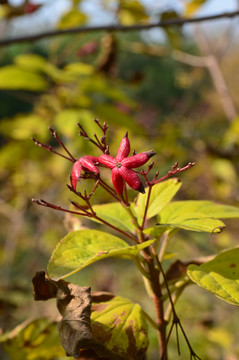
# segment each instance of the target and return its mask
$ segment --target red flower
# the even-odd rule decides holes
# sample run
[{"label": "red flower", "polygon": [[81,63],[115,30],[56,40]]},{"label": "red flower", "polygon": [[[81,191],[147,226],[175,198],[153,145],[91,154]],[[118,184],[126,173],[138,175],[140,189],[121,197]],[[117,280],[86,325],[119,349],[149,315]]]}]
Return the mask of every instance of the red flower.
[{"label": "red flower", "polygon": [[80,177],[82,169],[85,170],[87,170],[94,173],[99,174],[99,171],[95,164],[98,163],[98,158],[93,156],[85,156],[81,158],[74,163],[72,171],[72,185],[75,190],[76,188],[77,182]]},{"label": "red flower", "polygon": [[138,175],[131,169],[136,168],[145,164],[156,152],[150,151],[141,153],[128,157],[130,150],[130,143],[128,137],[128,132],[122,139],[117,153],[116,158],[114,158],[106,154],[99,156],[98,160],[100,164],[104,165],[112,170],[112,179],[113,185],[117,194],[122,195],[123,193],[123,188],[124,180],[132,188],[141,192],[144,193],[144,187]]},{"label": "red flower", "polygon": [[34,13],[37,9],[41,7],[41,4],[34,4],[30,2],[28,2],[24,7],[24,13],[26,14],[30,14]]}]

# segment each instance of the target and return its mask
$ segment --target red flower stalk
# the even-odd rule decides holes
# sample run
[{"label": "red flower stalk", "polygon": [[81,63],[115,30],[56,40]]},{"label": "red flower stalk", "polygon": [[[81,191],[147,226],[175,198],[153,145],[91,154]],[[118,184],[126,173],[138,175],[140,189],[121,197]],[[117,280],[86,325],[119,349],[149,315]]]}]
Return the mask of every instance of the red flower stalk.
[{"label": "red flower stalk", "polygon": [[143,193],[145,192],[144,187],[138,175],[131,169],[136,168],[145,164],[156,152],[150,151],[141,153],[128,157],[130,150],[130,143],[128,137],[128,132],[122,139],[117,153],[116,158],[114,158],[106,154],[99,156],[98,160],[100,164],[101,164],[112,170],[112,182],[114,187],[117,194],[121,195],[123,194],[123,190],[124,180],[132,188]]},{"label": "red flower stalk", "polygon": [[77,183],[77,182],[80,177],[82,169],[87,171],[87,170],[94,173],[99,174],[99,171],[95,164],[98,163],[98,158],[93,156],[85,156],[81,158],[74,163],[72,171],[72,185],[75,191]]}]

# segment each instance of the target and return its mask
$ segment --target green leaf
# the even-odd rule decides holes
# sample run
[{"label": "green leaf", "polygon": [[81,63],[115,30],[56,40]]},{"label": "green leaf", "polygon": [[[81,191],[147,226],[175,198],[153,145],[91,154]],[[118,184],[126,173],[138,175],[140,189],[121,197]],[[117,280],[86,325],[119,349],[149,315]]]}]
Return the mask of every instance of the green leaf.
[{"label": "green leaf", "polygon": [[0,341],[2,344],[4,349],[11,359],[26,360],[37,360],[41,359],[48,360],[52,360],[65,355],[64,350],[60,344],[58,331],[57,330],[57,323],[51,320],[42,318],[30,322],[26,322],[18,326],[10,332],[1,336]]},{"label": "green leaf", "polygon": [[[124,231],[134,231],[134,227],[131,219],[125,208],[119,203],[115,202],[116,203],[110,203],[101,205],[97,205],[93,207],[94,210],[99,217]],[[94,220],[93,217],[92,220]]]},{"label": "green leaf", "polygon": [[200,7],[208,0],[191,0],[190,2],[186,4],[185,13],[186,16],[190,16],[194,14],[196,11],[200,9]]},{"label": "green leaf", "polygon": [[47,64],[47,60],[43,57],[39,55],[33,54],[21,54],[15,57],[14,61],[17,65],[23,69],[30,71],[44,71],[44,69]]},{"label": "green leaf", "polygon": [[59,22],[57,26],[60,29],[67,29],[67,28],[80,26],[85,24],[87,20],[87,15],[83,14],[83,13],[76,9],[73,9],[64,14],[63,15]]},{"label": "green leaf", "polygon": [[159,222],[158,230],[152,229],[148,230],[151,235],[156,236],[155,231],[161,233],[167,229],[174,228],[179,228],[187,230],[196,231],[202,231],[214,233],[219,232],[226,226],[217,218],[234,218],[239,217],[239,208],[231,206],[219,204],[209,201],[192,201],[179,201],[173,202],[167,205],[158,216]]},{"label": "green leaf", "polygon": [[[116,102],[124,103],[130,107],[130,108],[134,108],[136,107],[136,103],[123,91],[118,87],[114,86],[116,85],[110,81],[109,81],[101,74],[92,74],[94,75],[87,77],[89,78],[85,78],[83,82],[81,82],[81,89],[82,91],[87,93],[92,96],[94,96],[94,94],[100,94],[100,99],[102,103],[102,97],[105,97],[110,99]],[[111,116],[112,121],[114,117],[112,119],[112,113]]]},{"label": "green leaf", "polygon": [[44,58],[38,55],[32,54],[23,54],[17,56],[14,61],[18,66],[20,68],[27,71],[38,72],[42,72],[48,75],[51,79],[57,83],[67,82],[74,82],[75,80],[74,74],[58,68],[58,67],[53,64],[49,62]]},{"label": "green leaf", "polygon": [[94,114],[90,111],[82,109],[82,110],[75,108],[69,108],[64,110],[63,110],[56,115],[55,121],[55,125],[57,128],[59,132],[64,133],[65,136],[73,137],[75,134],[77,130],[77,124],[78,122],[83,126],[87,133],[89,133],[89,137],[95,133],[100,137],[102,136],[100,129],[94,121],[92,121],[94,118]]},{"label": "green leaf", "polygon": [[160,223],[165,224],[172,224],[191,219],[201,219],[206,217],[211,218],[220,218],[224,219],[229,218],[239,218],[239,208],[233,206],[225,205],[220,204],[209,201],[203,201],[191,200],[189,201],[178,201],[170,203],[160,214],[159,219]]},{"label": "green leaf", "polygon": [[139,1],[135,0],[121,0],[120,3],[118,10],[119,19],[121,24],[126,25],[130,25],[144,21],[148,20],[148,15],[147,15],[144,7]]},{"label": "green leaf", "polygon": [[78,63],[71,63],[65,66],[64,69],[65,71],[70,72],[68,73],[78,76],[86,75],[88,76],[93,74],[94,72],[94,67],[89,64],[87,64],[80,62],[76,62]]},{"label": "green leaf", "polygon": [[203,217],[205,218],[192,218],[179,220],[178,222],[170,223],[162,223],[153,228],[146,229],[146,233],[149,234],[154,237],[163,235],[162,234],[162,233],[169,229],[182,229],[192,231],[200,232],[219,233],[222,231],[225,226],[225,224],[221,221],[217,219],[211,218],[207,218]]},{"label": "green leaf", "polygon": [[141,359],[148,347],[149,342],[147,332],[147,324],[141,307],[137,304],[133,303],[127,299],[118,296],[107,302],[93,303],[92,308],[91,323],[93,336],[107,348],[113,354],[120,356],[120,358],[125,359],[134,360]]},{"label": "green leaf", "polygon": [[37,91],[45,91],[48,87],[48,83],[42,75],[23,69],[19,68],[14,65],[8,65],[0,68],[0,89],[16,90],[20,90]]},{"label": "green leaf", "polygon": [[[164,30],[166,33],[170,41],[174,47],[180,47],[182,38],[182,29],[178,26],[168,26],[170,27],[165,27]],[[161,21],[175,20],[180,18],[181,17],[176,11],[172,9],[171,11],[170,9],[162,13],[161,14]]]},{"label": "green leaf", "polygon": [[154,242],[154,240],[150,240],[139,245],[131,246],[121,239],[108,233],[96,230],[86,229],[88,230],[75,231],[68,234],[60,241],[53,253],[47,268],[50,277],[55,280],[63,279],[98,261],[110,257],[130,258],[137,255],[138,252],[149,245]]},{"label": "green leaf", "polygon": [[213,293],[218,297],[234,305],[239,306],[239,248],[234,248],[221,253],[212,260],[199,266],[193,265],[188,266],[188,273],[189,277],[201,287]]},{"label": "green leaf", "polygon": [[47,124],[43,118],[33,113],[27,114],[22,115],[19,114],[14,117],[16,118],[8,119],[4,119],[0,124],[0,133],[7,137],[10,137],[17,140],[25,140],[26,138],[28,141],[31,137],[36,135],[44,139],[48,133]]},{"label": "green leaf", "polygon": [[[147,218],[150,218],[158,214],[170,201],[180,188],[181,183],[178,179],[174,178],[160,183],[153,186],[150,198],[149,206],[148,207]],[[139,194],[137,198],[136,204],[133,208],[138,216],[143,217],[147,199],[147,195],[150,188],[146,188],[145,194]]]}]

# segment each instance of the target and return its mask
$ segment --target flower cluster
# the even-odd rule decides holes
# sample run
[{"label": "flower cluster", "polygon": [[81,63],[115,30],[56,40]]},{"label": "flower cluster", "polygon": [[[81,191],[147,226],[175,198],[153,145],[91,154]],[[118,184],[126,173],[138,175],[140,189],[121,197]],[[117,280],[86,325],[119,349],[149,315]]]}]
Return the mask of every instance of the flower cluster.
[{"label": "flower cluster", "polygon": [[127,132],[123,138],[122,138],[117,154],[115,158],[109,155],[105,154],[98,157],[89,156],[85,156],[76,161],[74,164],[72,172],[72,185],[75,190],[77,182],[80,177],[82,169],[99,175],[99,171],[97,166],[104,166],[110,169],[112,173],[112,182],[115,190],[118,195],[123,195],[124,181],[132,188],[143,193],[145,192],[143,184],[137,173],[131,169],[137,168],[145,164],[156,152],[150,151],[144,152],[128,157],[130,150],[130,143],[128,138],[128,134]]}]

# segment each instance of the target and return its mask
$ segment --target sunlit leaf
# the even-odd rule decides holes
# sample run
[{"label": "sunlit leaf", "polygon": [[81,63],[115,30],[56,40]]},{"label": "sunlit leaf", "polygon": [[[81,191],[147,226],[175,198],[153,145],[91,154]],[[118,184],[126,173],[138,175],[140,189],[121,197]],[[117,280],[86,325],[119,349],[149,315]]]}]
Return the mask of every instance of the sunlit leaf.
[{"label": "sunlit leaf", "polygon": [[188,201],[178,201],[170,203],[160,214],[159,218],[159,222],[163,224],[172,224],[186,220],[195,219],[201,219],[206,217],[211,218],[217,218],[221,219],[232,218],[239,218],[239,208],[237,207],[215,203],[210,201],[204,201],[190,200]]},{"label": "sunlit leaf", "polygon": [[[148,207],[147,218],[150,218],[160,213],[165,206],[167,205],[177,192],[181,186],[181,182],[177,179],[171,179],[160,183],[153,186]],[[146,205],[149,188],[146,188],[145,194],[139,194],[137,198],[136,204],[134,207],[136,214],[143,218],[144,214],[144,210]]]},{"label": "sunlit leaf", "polygon": [[[182,31],[180,27],[178,26],[168,26],[170,27],[165,27],[164,30],[166,33],[170,41],[174,47],[178,47],[180,46],[180,42],[182,38]],[[161,19],[162,23],[164,21],[179,19],[180,17],[180,15],[174,10],[168,10],[162,13],[161,14]]]},{"label": "sunlit leaf", "polygon": [[71,63],[65,66],[64,70],[77,76],[78,75],[92,75],[94,72],[94,67],[89,64],[87,64],[80,62],[76,62],[78,63]]},{"label": "sunlit leaf", "polygon": [[87,15],[83,13],[78,10],[74,9],[72,9],[66,13],[65,12],[57,25],[58,28],[63,29],[80,26],[85,24],[87,20]]},{"label": "sunlit leaf", "polygon": [[29,139],[33,136],[40,135],[42,139],[48,132],[47,125],[43,118],[33,113],[29,114],[19,115],[12,119],[4,119],[0,124],[0,133],[8,137],[19,140]]},{"label": "sunlit leaf", "polygon": [[18,326],[13,330],[7,334],[3,334],[0,338],[0,342],[2,342],[3,347],[6,352],[12,360],[16,359],[23,360],[37,360],[41,359],[48,360],[52,360],[65,355],[64,350],[60,344],[59,335],[57,329],[57,325],[54,321],[47,319],[42,318],[30,322],[30,321],[24,323]]},{"label": "sunlit leaf", "polygon": [[105,220],[111,224],[125,231],[134,231],[134,227],[132,223],[132,220],[127,212],[127,210],[119,203],[114,202],[116,203],[111,203],[99,205],[94,206],[93,208],[97,215],[98,216],[104,220]]},{"label": "sunlit leaf", "polygon": [[149,343],[147,333],[147,323],[141,308],[138,304],[133,303],[127,299],[118,296],[109,301],[94,303],[93,301],[91,318],[92,332],[94,337],[113,354],[117,355],[123,359],[136,360],[141,358],[146,351]]},{"label": "sunlit leaf", "polygon": [[156,237],[161,236],[163,232],[167,230],[178,229],[182,229],[192,231],[200,232],[219,233],[224,229],[225,225],[223,222],[217,219],[207,217],[201,218],[191,218],[179,220],[171,223],[162,223],[155,227],[147,229],[145,233],[149,234],[152,236]]},{"label": "sunlit leaf", "polygon": [[201,287],[213,293],[220,298],[234,305],[239,306],[239,248],[236,248],[223,252],[218,255],[212,260],[199,266],[193,265],[188,266],[188,273],[189,277]]},{"label": "sunlit leaf", "polygon": [[18,67],[14,65],[8,65],[0,68],[0,89],[17,90],[22,89],[20,90],[37,91],[37,92],[46,90],[48,87],[48,83],[45,78],[41,75]]},{"label": "sunlit leaf", "polygon": [[[94,132],[95,133],[100,137],[102,136],[100,129],[97,125],[93,120],[94,119],[94,115],[91,111],[80,109],[70,108],[68,109],[63,110],[56,116],[55,120],[55,124],[59,132],[63,133],[66,136],[70,136],[72,137],[76,133],[79,128],[77,127],[77,123],[80,123],[84,128],[89,135],[93,137]],[[81,138],[79,138],[79,142],[81,142],[84,140]]]},{"label": "sunlit leaf", "polygon": [[186,16],[190,16],[194,14],[197,10],[199,10],[202,5],[208,1],[209,0],[190,0],[185,6],[185,14]]},{"label": "sunlit leaf", "polygon": [[16,57],[14,61],[21,68],[25,70],[32,71],[40,71],[47,74],[50,78],[56,82],[71,82],[75,80],[74,74],[73,74],[69,72],[65,71],[65,69],[60,69],[52,63],[47,61],[44,57],[34,54],[21,54]]},{"label": "sunlit leaf", "polygon": [[114,257],[129,258],[136,255],[142,249],[150,245],[155,240],[150,240],[139,245],[131,246],[121,239],[108,233],[102,232],[102,231],[87,229],[89,230],[74,231],[65,236],[59,243],[53,253],[48,266],[48,274],[52,279],[57,280],[65,278],[98,261],[110,257]]},{"label": "sunlit leaf", "polygon": [[132,24],[137,23],[148,20],[148,16],[144,7],[140,1],[134,0],[121,0],[119,4],[118,13],[119,19],[121,24],[127,25],[131,25]]},{"label": "sunlit leaf", "polygon": [[35,71],[44,70],[45,67],[47,63],[47,60],[43,57],[39,55],[35,54],[21,54],[17,56],[16,56],[14,60],[14,61],[17,65],[23,69],[31,71]]},{"label": "sunlit leaf", "polygon": [[[105,97],[114,101],[115,102],[124,103],[131,108],[135,107],[136,103],[123,91],[118,87],[117,87],[112,83],[108,81],[105,77],[100,74],[94,74],[94,75],[85,79],[81,83],[81,88],[85,93],[93,95],[95,94],[99,94],[101,98]],[[111,104],[106,104],[107,106]],[[115,112],[115,107],[114,110]]]}]

